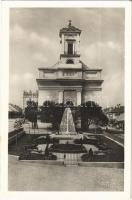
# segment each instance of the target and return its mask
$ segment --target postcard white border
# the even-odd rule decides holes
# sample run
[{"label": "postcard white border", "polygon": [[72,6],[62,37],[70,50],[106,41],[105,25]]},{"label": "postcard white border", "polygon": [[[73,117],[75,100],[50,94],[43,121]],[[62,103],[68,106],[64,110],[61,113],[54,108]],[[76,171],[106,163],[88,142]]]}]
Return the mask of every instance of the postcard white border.
[{"label": "postcard white border", "polygon": [[[0,108],[1,112],[0,116],[1,118],[0,125],[3,129],[1,131],[1,162],[2,166],[1,171],[1,191],[2,189],[1,196],[4,199],[31,199],[33,200],[46,198],[44,199],[75,199],[79,200],[82,199],[84,200],[89,198],[93,200],[95,199],[110,200],[113,198],[122,200],[126,199],[130,199],[130,180],[131,148],[131,3],[128,1],[4,1],[0,4],[2,4],[2,13],[1,11],[2,19],[2,67],[0,70],[0,84],[2,96],[0,100],[2,105]],[[8,192],[8,148],[7,150],[8,144],[8,113],[9,85],[9,9],[12,8],[16,8],[29,7],[90,7],[103,8],[107,7],[120,8],[125,8],[125,15],[126,13],[125,20],[125,154],[124,187],[124,192],[63,192]]]}]

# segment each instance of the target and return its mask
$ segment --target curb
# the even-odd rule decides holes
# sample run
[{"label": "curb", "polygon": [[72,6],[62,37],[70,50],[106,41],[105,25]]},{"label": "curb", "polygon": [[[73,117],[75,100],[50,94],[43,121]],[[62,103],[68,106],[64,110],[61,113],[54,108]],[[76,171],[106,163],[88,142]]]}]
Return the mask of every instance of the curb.
[{"label": "curb", "polygon": [[[79,163],[75,166],[84,167],[96,167],[94,168],[98,167],[107,168],[111,168],[124,169],[124,162],[77,162]],[[20,156],[13,155],[9,155],[10,157],[14,157],[17,161],[29,163],[45,164],[48,165],[55,165],[64,166],[64,161],[50,160],[19,160],[19,158]],[[74,166],[76,165],[69,164],[69,166]]]},{"label": "curb", "polygon": [[124,162],[79,162],[78,164],[79,166],[88,167],[96,167],[111,168],[120,168],[124,169]]},{"label": "curb", "polygon": [[19,160],[19,157],[16,159],[21,162],[25,162],[28,163],[26,162],[31,163],[43,164],[48,165],[60,165],[60,166],[64,165],[64,162],[63,161],[59,161],[45,160]]},{"label": "curb", "polygon": [[15,159],[19,161],[19,156],[10,154],[7,155],[10,157],[17,158]]}]

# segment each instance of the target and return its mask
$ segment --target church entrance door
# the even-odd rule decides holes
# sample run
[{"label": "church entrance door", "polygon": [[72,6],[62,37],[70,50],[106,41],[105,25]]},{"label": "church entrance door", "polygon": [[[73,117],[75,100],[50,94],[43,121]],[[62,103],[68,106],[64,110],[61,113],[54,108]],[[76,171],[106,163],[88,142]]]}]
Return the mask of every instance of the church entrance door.
[{"label": "church entrance door", "polygon": [[77,94],[76,90],[65,90],[64,93],[64,104],[65,104],[69,101],[73,102],[73,105],[76,106],[77,104]]}]

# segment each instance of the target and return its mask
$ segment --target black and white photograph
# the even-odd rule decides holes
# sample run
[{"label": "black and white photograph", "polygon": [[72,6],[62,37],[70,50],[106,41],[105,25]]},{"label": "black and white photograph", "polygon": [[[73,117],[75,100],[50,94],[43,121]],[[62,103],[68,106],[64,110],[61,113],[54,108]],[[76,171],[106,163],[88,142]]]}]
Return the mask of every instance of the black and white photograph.
[{"label": "black and white photograph", "polygon": [[[8,191],[39,191],[44,192],[48,191],[94,192],[124,192],[124,184],[125,175],[124,173],[126,156],[125,149],[128,149],[126,145],[126,117],[125,84],[126,61],[125,63],[125,8],[121,7],[50,7],[18,7],[9,7],[9,91],[8,114]],[[127,133],[128,138],[131,133]]]},{"label": "black and white photograph", "polygon": [[[59,191],[68,190],[72,191],[76,190],[85,191],[91,190],[116,191],[122,191],[123,187],[124,145],[124,69],[124,9],[118,8],[57,8],[17,8],[10,9],[10,92],[9,115],[9,137],[8,142],[9,146],[9,189],[14,190],[55,190]],[[15,180],[14,177],[18,170],[21,170]],[[22,178],[26,173],[26,179]],[[10,155],[14,155],[17,157],[10,157]]]}]

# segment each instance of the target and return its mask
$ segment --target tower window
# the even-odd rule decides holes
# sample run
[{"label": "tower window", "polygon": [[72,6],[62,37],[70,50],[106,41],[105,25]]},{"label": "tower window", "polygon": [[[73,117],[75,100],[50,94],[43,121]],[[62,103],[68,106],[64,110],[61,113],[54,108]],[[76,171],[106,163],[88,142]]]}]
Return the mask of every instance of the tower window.
[{"label": "tower window", "polygon": [[73,54],[73,44],[72,43],[68,43],[68,54]]},{"label": "tower window", "polygon": [[71,59],[69,59],[65,62],[68,64],[74,64],[73,60]]}]

